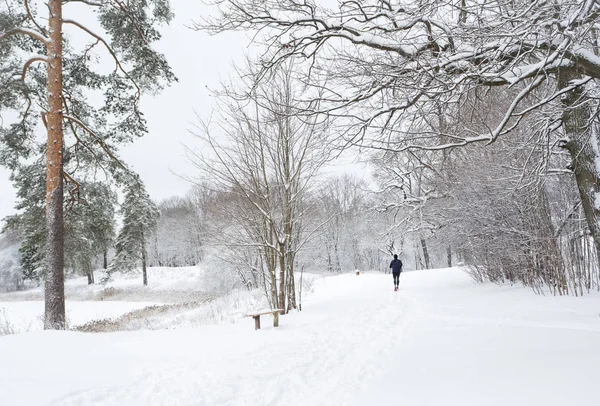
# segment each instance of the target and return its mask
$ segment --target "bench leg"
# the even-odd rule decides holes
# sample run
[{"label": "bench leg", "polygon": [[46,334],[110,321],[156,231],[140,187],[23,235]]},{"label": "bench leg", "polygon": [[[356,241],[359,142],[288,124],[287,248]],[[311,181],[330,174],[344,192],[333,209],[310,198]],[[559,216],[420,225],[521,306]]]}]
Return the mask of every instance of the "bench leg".
[{"label": "bench leg", "polygon": [[255,323],[255,330],[256,330],[260,329],[260,316],[253,316]]},{"label": "bench leg", "polygon": [[273,323],[274,327],[278,327],[279,325],[279,312],[275,312],[274,315],[274,319]]}]

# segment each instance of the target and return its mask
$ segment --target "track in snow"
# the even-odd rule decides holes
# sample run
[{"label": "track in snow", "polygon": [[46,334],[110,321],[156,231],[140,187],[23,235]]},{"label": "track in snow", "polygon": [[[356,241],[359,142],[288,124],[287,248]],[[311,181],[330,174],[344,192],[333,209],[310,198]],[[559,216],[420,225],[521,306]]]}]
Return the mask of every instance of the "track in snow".
[{"label": "track in snow", "polygon": [[[302,312],[282,316],[280,327],[275,330],[266,319],[263,329],[254,332],[252,319],[241,320],[237,323],[193,329],[95,334],[44,332],[0,338],[0,365],[13,365],[10,370],[0,369],[0,398],[12,405],[322,405],[551,405],[596,405],[597,397],[581,388],[595,388],[600,355],[597,345],[600,340],[600,297],[562,298],[536,296],[527,289],[474,284],[459,269],[402,273],[400,292],[394,292],[391,275],[373,274],[347,275],[325,278],[316,283],[315,292],[304,300]],[[59,373],[52,373],[51,365],[59,365]]]}]

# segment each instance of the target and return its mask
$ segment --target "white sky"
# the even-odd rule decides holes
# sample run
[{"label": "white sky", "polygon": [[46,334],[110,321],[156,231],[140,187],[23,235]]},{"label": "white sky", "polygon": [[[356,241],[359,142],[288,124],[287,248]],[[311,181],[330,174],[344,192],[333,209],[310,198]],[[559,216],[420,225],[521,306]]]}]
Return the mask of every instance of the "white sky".
[{"label": "white sky", "polygon": [[[212,36],[205,33],[193,31],[186,27],[193,19],[198,20],[214,11],[200,1],[180,0],[171,0],[176,15],[170,26],[162,28],[163,38],[155,47],[165,54],[179,81],[154,97],[146,96],[142,102],[142,109],[149,124],[149,134],[138,140],[133,144],[121,149],[120,156],[142,177],[152,198],[158,200],[175,195],[184,195],[191,185],[178,175],[193,175],[193,168],[186,158],[184,144],[192,146],[195,139],[189,132],[196,120],[194,110],[203,118],[209,117],[213,103],[208,88],[215,88],[221,80],[226,80],[233,75],[233,62],[242,62],[251,41],[244,33],[229,33]],[[9,179],[9,172],[0,166],[0,219],[14,212],[15,194]]]},{"label": "white sky", "polygon": [[[185,157],[184,143],[190,145],[194,142],[194,138],[188,131],[195,120],[194,108],[201,116],[208,116],[211,110],[212,103],[207,86],[215,88],[221,79],[225,80],[232,71],[233,62],[242,60],[250,40],[242,33],[229,33],[212,37],[204,33],[192,31],[184,26],[190,24],[192,20],[208,14],[210,10],[201,1],[173,0],[172,3],[176,16],[169,27],[162,28],[163,38],[155,47],[165,55],[180,81],[154,97],[146,96],[142,102],[142,110],[146,116],[150,130],[148,134],[120,151],[122,158],[140,174],[153,198],[159,200],[176,194],[183,195],[191,185],[182,179],[177,174],[189,173],[192,169]],[[9,172],[0,166],[0,219],[14,212],[15,192],[9,180]]]}]

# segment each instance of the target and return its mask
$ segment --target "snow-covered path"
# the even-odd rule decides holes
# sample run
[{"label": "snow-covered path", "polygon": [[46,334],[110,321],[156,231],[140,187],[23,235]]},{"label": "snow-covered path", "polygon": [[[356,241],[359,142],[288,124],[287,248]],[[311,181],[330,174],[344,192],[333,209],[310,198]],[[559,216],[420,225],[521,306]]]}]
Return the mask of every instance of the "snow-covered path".
[{"label": "snow-covered path", "polygon": [[391,276],[378,274],[347,275],[325,278],[317,282],[313,293],[305,298],[303,312],[282,316],[279,329],[273,328],[268,318],[263,321],[263,330],[254,331],[251,318],[236,323],[192,329],[98,334],[63,332],[42,332],[0,337],[0,403],[10,405],[393,405],[596,405],[599,400],[595,392],[600,364],[600,297],[595,295],[578,298],[561,298],[537,296],[525,289],[473,284],[460,270],[452,269],[402,274],[400,292],[393,292]]},{"label": "snow-covered path", "polygon": [[451,271],[433,271],[421,278],[409,279],[405,294],[424,306],[418,312],[418,321],[406,342],[399,342],[396,350],[384,369],[385,378],[365,391],[357,404],[391,405],[401,400],[408,400],[408,405],[596,405],[599,401],[596,390],[600,368],[600,301],[598,296],[578,298],[533,296],[531,292],[518,287],[474,286]]}]

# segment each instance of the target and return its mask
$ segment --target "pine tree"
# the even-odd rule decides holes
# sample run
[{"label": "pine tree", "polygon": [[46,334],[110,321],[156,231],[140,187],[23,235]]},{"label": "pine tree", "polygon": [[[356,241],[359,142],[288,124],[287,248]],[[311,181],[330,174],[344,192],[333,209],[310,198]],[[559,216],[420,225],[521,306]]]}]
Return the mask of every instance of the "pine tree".
[{"label": "pine tree", "polygon": [[18,248],[20,245],[20,236],[18,232],[10,231],[0,235],[0,292],[19,290],[23,285],[24,280],[23,275],[23,271],[20,262]]},{"label": "pine tree", "polygon": [[[69,195],[63,202],[65,221],[65,263],[71,270],[88,276],[88,282],[93,283],[93,262],[96,257],[104,253],[113,243],[115,231],[115,216],[116,194],[103,182],[82,182],[77,187],[77,197]],[[36,280],[42,278],[46,273],[44,258],[46,232],[44,218],[44,195],[45,187],[43,175],[45,165],[38,163],[20,167],[18,171],[13,173],[12,179],[17,189],[18,205],[19,213],[6,218],[6,230],[18,230],[22,236],[20,251],[24,277]]]},{"label": "pine tree", "polygon": [[115,212],[116,196],[105,183],[96,182],[83,185],[83,191],[80,202],[67,211],[65,229],[65,257],[67,265],[88,277],[88,284],[94,283],[93,264],[95,259],[100,255],[104,255],[111,246],[115,236]]},{"label": "pine tree", "polygon": [[116,256],[109,269],[109,274],[115,271],[130,271],[134,269],[137,263],[141,260],[144,286],[148,284],[147,271],[147,242],[156,228],[157,222],[159,215],[159,211],[156,205],[150,198],[142,182],[137,176],[129,185],[121,208],[121,214],[123,218],[123,225],[117,236],[116,243]]},{"label": "pine tree", "polygon": [[26,279],[39,280],[44,274],[43,263],[46,235],[44,202],[45,198],[44,165],[39,162],[21,166],[10,175],[15,187],[18,201],[15,207],[20,213],[5,218],[6,224],[4,231],[9,230],[17,231],[23,236],[19,250],[21,265],[23,269],[23,275]]},{"label": "pine tree", "polygon": [[[168,0],[130,0],[126,2],[58,0],[35,2],[28,0],[4,0],[0,6],[0,111],[17,112],[14,122],[0,121],[0,163],[15,171],[26,160],[41,154],[46,154],[45,200],[46,214],[46,299],[45,328],[63,329],[65,324],[64,287],[64,222],[63,209],[64,181],[77,186],[76,174],[65,169],[66,162],[87,155],[110,172],[117,170],[118,165],[108,159],[116,159],[115,144],[129,141],[147,132],[146,123],[139,109],[142,92],[155,92],[175,78],[164,57],[151,48],[151,44],[160,39],[159,25],[169,23],[173,17]],[[81,47],[74,46],[63,33],[66,26],[89,39],[89,43]],[[107,54],[115,69],[105,74],[99,67],[97,51]],[[69,16],[94,18],[102,28],[101,32],[95,32]],[[35,131],[42,123],[47,131],[47,140],[41,144],[34,135]],[[90,91],[104,99],[95,105],[88,100]]]}]

